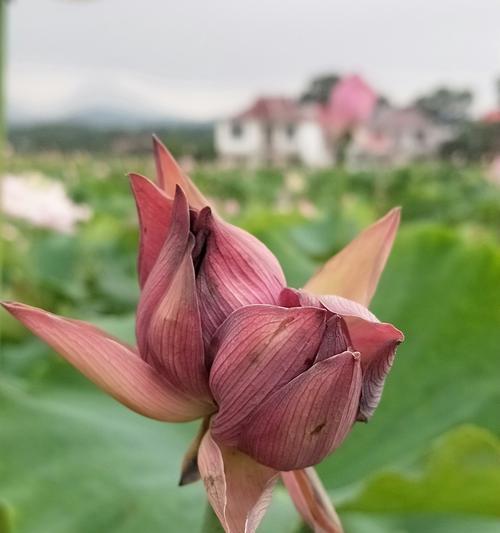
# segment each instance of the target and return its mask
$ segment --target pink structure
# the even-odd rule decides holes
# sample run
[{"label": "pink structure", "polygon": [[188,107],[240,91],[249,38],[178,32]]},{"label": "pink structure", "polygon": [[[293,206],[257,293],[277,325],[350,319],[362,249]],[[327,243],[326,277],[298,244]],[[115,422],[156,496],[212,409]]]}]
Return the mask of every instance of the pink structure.
[{"label": "pink structure", "polygon": [[369,119],[373,113],[377,99],[377,95],[369,85],[358,75],[352,75],[344,78],[333,88],[325,112],[325,118],[329,126],[336,135],[340,135],[355,128]]}]

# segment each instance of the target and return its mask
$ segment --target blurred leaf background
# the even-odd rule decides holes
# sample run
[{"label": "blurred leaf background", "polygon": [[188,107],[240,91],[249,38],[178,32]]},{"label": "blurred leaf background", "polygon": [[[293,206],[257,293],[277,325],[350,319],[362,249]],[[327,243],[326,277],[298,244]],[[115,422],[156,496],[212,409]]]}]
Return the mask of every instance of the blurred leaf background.
[{"label": "blurred leaf background", "polygon": [[[221,170],[209,165],[197,167],[192,177],[226,217],[260,237],[281,260],[290,285],[300,287],[321,263],[348,242],[359,230],[395,205],[403,206],[403,225],[372,308],[382,320],[395,323],[405,334],[380,407],[368,425],[358,424],[343,447],[322,464],[319,471],[339,510],[348,533],[491,533],[500,531],[500,189],[485,180],[480,167],[429,163],[387,171],[354,173],[341,170],[307,171],[301,169]],[[2,353],[0,377],[0,533],[86,533],[196,531],[200,526],[205,501],[201,484],[177,488],[180,459],[196,428],[193,424],[167,425],[140,418],[101,393],[19,325],[2,312]],[[3,226],[3,298],[20,300],[65,315],[87,319],[129,341],[134,341],[134,312],[138,294],[135,270],[138,231],[134,205],[125,173],[132,170],[153,176],[152,159],[144,157],[115,157],[49,154],[33,156],[11,157],[8,170],[16,175],[36,169],[52,180],[62,181],[73,201],[90,206],[94,214],[71,235],[63,235],[6,217]],[[271,509],[260,529],[265,533],[304,530],[283,488],[278,486]]]}]

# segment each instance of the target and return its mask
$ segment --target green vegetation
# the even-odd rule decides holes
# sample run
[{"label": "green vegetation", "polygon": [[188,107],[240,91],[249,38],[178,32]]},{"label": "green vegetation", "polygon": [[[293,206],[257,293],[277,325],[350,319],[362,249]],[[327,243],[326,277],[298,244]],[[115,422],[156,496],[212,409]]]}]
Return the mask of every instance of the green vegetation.
[{"label": "green vegetation", "polygon": [[[369,425],[358,424],[346,443],[320,467],[320,474],[338,507],[348,533],[466,533],[492,533],[500,530],[500,352],[500,190],[484,180],[480,168],[457,168],[442,164],[417,166],[381,173],[348,173],[332,170],[305,174],[302,170],[217,170],[206,166],[193,173],[198,184],[216,203],[221,213],[263,239],[282,261],[290,285],[301,286],[315,269],[366,225],[396,204],[403,205],[403,227],[372,307],[382,320],[393,322],[406,333],[378,411]],[[180,460],[197,426],[161,424],[136,416],[94,388],[30,334],[2,313],[3,348],[0,386],[0,532],[49,533],[198,531],[204,513],[204,495],[200,484],[177,488]],[[116,159],[50,155],[12,159],[9,166],[16,175],[34,169],[64,183],[72,199],[90,205],[94,215],[72,235],[61,235],[10,219],[4,223],[4,298],[17,299],[67,315],[87,319],[131,342],[134,338],[134,311],[138,293],[135,273],[137,222],[125,172],[134,170],[152,176],[152,161],[139,156]],[[298,527],[298,518],[282,486],[277,488],[272,508],[261,527],[263,532],[287,533]]]},{"label": "green vegetation", "polygon": [[77,151],[88,151],[99,154],[144,154],[149,153],[151,144],[151,130],[157,133],[168,145],[173,154],[177,156],[184,155],[194,157],[198,160],[212,160],[215,156],[213,141],[213,125],[209,123],[175,123],[169,126],[152,124],[146,128],[141,128],[133,124],[129,126],[119,125],[99,128],[92,125],[86,125],[75,122],[61,122],[13,127],[9,129],[9,140],[18,152],[34,152],[53,151],[70,153]]}]

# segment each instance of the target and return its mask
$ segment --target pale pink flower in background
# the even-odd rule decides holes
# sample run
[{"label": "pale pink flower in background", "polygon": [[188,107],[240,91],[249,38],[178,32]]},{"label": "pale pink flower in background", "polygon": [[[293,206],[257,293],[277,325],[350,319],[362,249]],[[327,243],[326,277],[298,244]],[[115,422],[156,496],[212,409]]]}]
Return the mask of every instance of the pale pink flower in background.
[{"label": "pale pink flower in background", "polygon": [[14,175],[5,175],[0,183],[0,197],[2,212],[6,215],[14,218],[21,219],[35,226],[51,229],[64,234],[70,234],[75,231],[77,222],[89,220],[92,212],[88,206],[76,204],[69,198],[62,183],[48,178],[39,173],[32,173],[18,176]]}]

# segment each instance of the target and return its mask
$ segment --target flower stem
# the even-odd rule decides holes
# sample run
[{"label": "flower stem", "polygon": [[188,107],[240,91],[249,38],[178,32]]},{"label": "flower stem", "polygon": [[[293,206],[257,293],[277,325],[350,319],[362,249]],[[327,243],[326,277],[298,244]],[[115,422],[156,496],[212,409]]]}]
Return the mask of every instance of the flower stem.
[{"label": "flower stem", "polygon": [[202,524],[201,533],[224,533],[224,530],[218,518],[209,503],[207,502]]},{"label": "flower stem", "polygon": [[6,79],[6,61],[7,31],[7,25],[6,21],[7,15],[7,0],[0,0],[0,171],[2,171],[6,149],[6,112],[5,101]]}]

